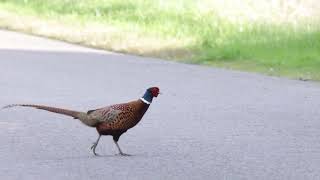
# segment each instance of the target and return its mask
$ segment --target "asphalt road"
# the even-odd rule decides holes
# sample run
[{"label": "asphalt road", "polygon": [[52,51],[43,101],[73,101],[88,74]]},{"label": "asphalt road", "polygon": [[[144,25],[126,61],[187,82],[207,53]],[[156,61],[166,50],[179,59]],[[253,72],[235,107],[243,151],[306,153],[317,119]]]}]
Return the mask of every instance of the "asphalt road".
[{"label": "asphalt road", "polygon": [[95,129],[84,126],[75,119],[39,110],[24,108],[0,110],[0,180],[31,180],[44,179],[49,180],[128,179],[133,180],[181,179],[253,180],[262,179],[297,180],[320,179],[320,83],[298,81],[247,73],[177,63],[160,60],[99,51],[59,42],[0,30],[0,106],[15,103],[32,103],[49,105],[84,111],[90,109],[140,98],[149,86],[159,86],[163,93],[153,103],[142,121],[122,136],[119,143],[123,151],[134,155],[129,157],[114,156],[118,152],[111,137],[103,137],[97,149],[100,157],[93,156],[90,147],[97,137]]}]

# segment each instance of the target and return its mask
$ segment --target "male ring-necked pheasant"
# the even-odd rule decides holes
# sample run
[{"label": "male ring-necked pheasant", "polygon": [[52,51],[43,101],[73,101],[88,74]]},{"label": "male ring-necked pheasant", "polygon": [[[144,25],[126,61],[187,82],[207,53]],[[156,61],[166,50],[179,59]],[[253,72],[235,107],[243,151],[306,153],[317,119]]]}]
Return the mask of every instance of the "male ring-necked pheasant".
[{"label": "male ring-necked pheasant", "polygon": [[16,104],[8,105],[2,108],[9,108],[17,106],[31,107],[52,112],[69,116],[73,117],[75,119],[79,119],[81,122],[90,127],[95,127],[99,135],[98,138],[91,148],[95,156],[96,154],[95,150],[102,135],[111,135],[119,151],[119,155],[128,155],[123,153],[118,145],[118,141],[121,135],[129,129],[133,127],[140,121],[152,102],[153,97],[157,97],[160,93],[158,87],[152,87],[147,89],[144,95],[140,99],[126,103],[112,105],[105,107],[93,110],[89,110],[88,112],[82,112],[52,107],[40,105],[26,104]]}]

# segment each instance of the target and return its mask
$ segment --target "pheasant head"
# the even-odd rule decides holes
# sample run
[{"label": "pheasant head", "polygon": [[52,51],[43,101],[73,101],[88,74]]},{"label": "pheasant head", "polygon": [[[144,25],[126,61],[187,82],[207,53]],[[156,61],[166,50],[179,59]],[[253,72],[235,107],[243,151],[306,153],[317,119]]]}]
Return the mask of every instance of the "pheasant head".
[{"label": "pheasant head", "polygon": [[153,99],[153,97],[157,97],[160,93],[160,89],[157,87],[150,87],[152,88],[148,88],[143,96],[143,97],[140,98],[143,102],[147,104],[151,104]]}]

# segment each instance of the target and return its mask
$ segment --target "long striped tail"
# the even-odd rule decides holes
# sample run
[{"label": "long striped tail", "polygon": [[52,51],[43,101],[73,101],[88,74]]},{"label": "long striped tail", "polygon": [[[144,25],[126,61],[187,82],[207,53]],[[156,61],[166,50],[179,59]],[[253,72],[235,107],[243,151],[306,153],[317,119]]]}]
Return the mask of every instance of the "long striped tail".
[{"label": "long striped tail", "polygon": [[39,105],[29,104],[13,104],[5,106],[4,105],[3,109],[10,108],[18,106],[27,107],[31,107],[52,112],[65,115],[70,116],[76,118],[78,118],[80,112],[76,111],[70,110],[59,108],[52,107],[48,106]]},{"label": "long striped tail", "polygon": [[53,107],[41,105],[27,104],[12,104],[10,105],[5,106],[1,109],[5,109],[19,106],[24,107],[32,107],[38,109],[45,110],[51,112],[60,114],[73,117],[74,119],[78,119],[83,123],[88,126],[92,127],[96,127],[94,126],[99,122],[96,120],[90,119],[87,114],[87,113],[76,111],[65,109]]}]

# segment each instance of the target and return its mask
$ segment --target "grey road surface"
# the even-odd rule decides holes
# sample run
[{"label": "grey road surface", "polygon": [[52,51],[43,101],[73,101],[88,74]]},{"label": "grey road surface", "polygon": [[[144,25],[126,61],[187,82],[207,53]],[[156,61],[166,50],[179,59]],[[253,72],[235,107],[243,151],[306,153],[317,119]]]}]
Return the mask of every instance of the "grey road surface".
[{"label": "grey road surface", "polygon": [[90,147],[97,137],[95,129],[87,127],[72,118],[29,108],[15,108],[0,111],[0,180],[87,180],[92,179],[169,180],[287,180],[316,180],[320,178],[320,83],[298,81],[247,73],[177,63],[160,60],[99,51],[68,44],[0,30],[0,106],[12,103],[32,103],[49,105],[84,111],[107,105],[136,99],[142,96],[146,88],[153,86],[159,86],[163,94],[156,99],[141,122],[122,136],[119,142],[125,152],[134,155],[129,157],[114,156],[118,152],[111,137],[103,137],[97,149],[100,157],[93,156]]}]

